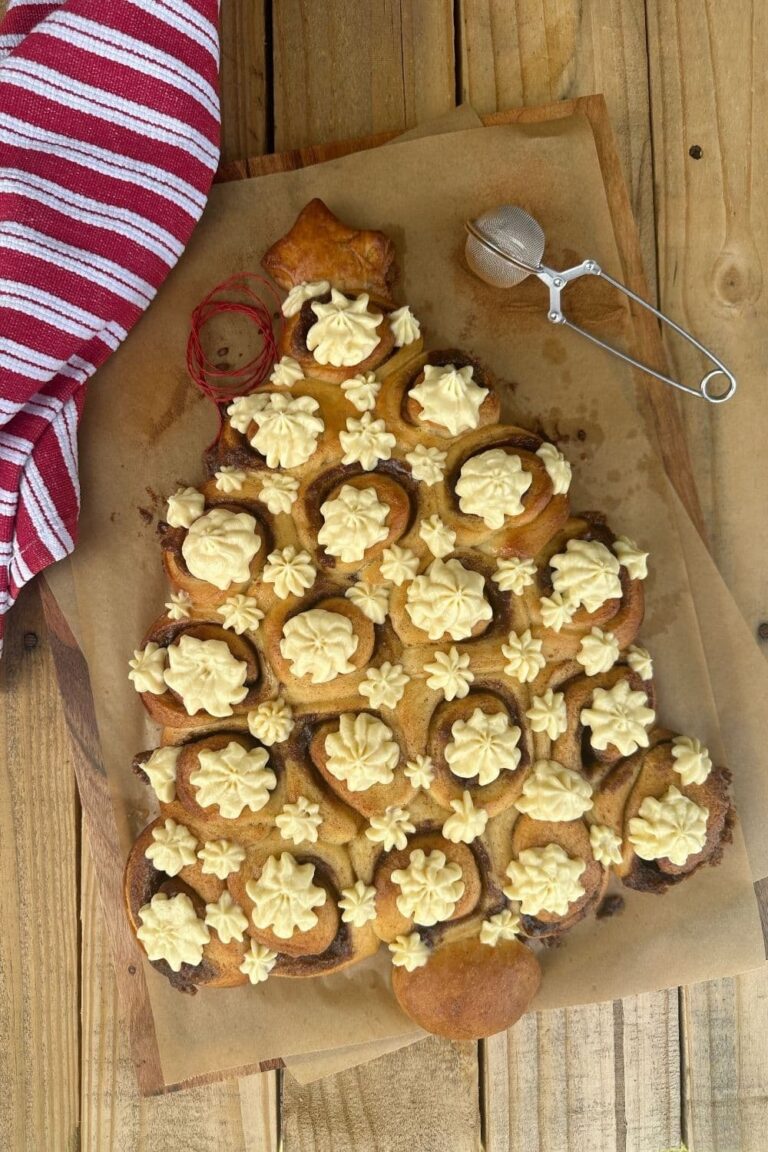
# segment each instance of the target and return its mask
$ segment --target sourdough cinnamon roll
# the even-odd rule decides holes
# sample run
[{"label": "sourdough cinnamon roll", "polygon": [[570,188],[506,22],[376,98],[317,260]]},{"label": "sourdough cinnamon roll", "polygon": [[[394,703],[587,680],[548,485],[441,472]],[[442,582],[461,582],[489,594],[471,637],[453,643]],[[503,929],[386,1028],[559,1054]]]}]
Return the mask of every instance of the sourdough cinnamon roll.
[{"label": "sourdough cinnamon roll", "polygon": [[164,727],[161,746],[135,760],[160,812],[138,838],[127,863],[125,888],[130,920],[150,962],[180,988],[191,989],[331,974],[386,949],[396,1000],[417,1024],[440,1035],[471,1040],[510,1026],[526,1011],[538,987],[542,947],[596,910],[610,883],[657,893],[719,859],[734,822],[726,769],[714,767],[704,745],[658,728],[652,657],[635,639],[642,620],[647,559],[643,546],[611,530],[601,514],[570,512],[571,465],[558,446],[500,417],[503,388],[473,356],[455,349],[424,353],[417,316],[394,298],[394,249],[384,234],[345,226],[314,200],[264,260],[285,295],[278,359],[265,386],[228,404],[216,445],[205,454],[209,480],[172,496],[162,539],[170,587],[165,610],[130,661],[130,676],[151,716]]}]

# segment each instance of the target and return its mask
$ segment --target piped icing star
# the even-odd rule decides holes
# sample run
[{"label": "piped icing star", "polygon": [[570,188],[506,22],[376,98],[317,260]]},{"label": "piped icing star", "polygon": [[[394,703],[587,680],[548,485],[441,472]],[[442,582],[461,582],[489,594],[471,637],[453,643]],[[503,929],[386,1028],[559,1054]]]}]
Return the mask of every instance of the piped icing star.
[{"label": "piped icing star", "polygon": [[281,473],[267,473],[262,476],[261,487],[257,499],[266,505],[268,511],[274,515],[290,513],[292,506],[298,496],[299,482],[295,477]]},{"label": "piped icing star", "polygon": [[352,585],[346,590],[345,595],[366,617],[374,623],[380,625],[384,623],[388,611],[391,588],[390,584],[383,584],[375,585],[365,580],[361,580]]},{"label": "piped icing star", "polygon": [[492,618],[492,610],[484,595],[484,580],[482,574],[465,567],[456,559],[443,560],[435,558],[426,573],[414,578],[406,592],[406,610],[414,626],[425,632],[430,640],[440,640],[446,633],[452,640],[461,640],[470,637],[476,627]]},{"label": "piped icing star", "polygon": [[411,467],[413,478],[429,487],[439,483],[443,477],[448,453],[437,448],[418,444],[405,458]]},{"label": "piped icing star", "polygon": [[252,920],[257,928],[270,930],[279,939],[291,939],[295,932],[308,932],[319,922],[315,909],[326,904],[327,894],[325,889],[314,884],[315,866],[311,863],[300,864],[290,852],[284,852],[277,856],[271,855],[266,859],[259,877],[246,883],[246,893],[253,903]]},{"label": "piped icing star", "polygon": [[419,925],[429,927],[451,918],[465,890],[461,866],[453,862],[448,862],[444,853],[434,849],[427,854],[421,848],[411,852],[408,866],[391,871],[391,880],[401,890],[395,902],[402,915]]},{"label": "piped icing star", "polygon": [[403,850],[407,844],[407,837],[416,830],[407,811],[399,806],[388,806],[383,815],[371,817],[369,827],[366,831],[366,837],[373,842],[382,844],[384,850],[389,851],[393,849]]},{"label": "piped icing star", "polygon": [[300,380],[304,379],[304,373],[299,363],[292,357],[284,355],[274,367],[269,379],[270,383],[275,386],[289,388]]},{"label": "piped icing star", "polygon": [[280,642],[280,653],[289,664],[292,674],[297,677],[308,677],[313,684],[328,683],[337,677],[354,671],[354,665],[349,661],[357,649],[359,641],[350,619],[340,613],[319,609],[309,609],[288,619],[283,627],[283,636]]},{"label": "piped icing star", "polygon": [[653,662],[650,654],[645,648],[635,645],[630,645],[627,654],[627,663],[632,670],[644,681],[651,681],[653,673]]},{"label": "piped icing star", "polygon": [[550,561],[554,591],[561,593],[565,601],[577,607],[584,607],[587,612],[594,612],[610,599],[620,598],[622,594],[619,576],[619,561],[601,542],[570,538],[567,543],[565,552],[554,555]]},{"label": "piped icing star", "polygon": [[158,799],[164,803],[171,803],[175,798],[175,788],[177,765],[181,749],[177,747],[168,746],[155,749],[148,759],[141,764],[141,768],[148,778],[150,785]]},{"label": "piped icing star", "polygon": [[392,956],[393,966],[404,967],[408,973],[427,964],[429,957],[429,949],[417,932],[403,934],[396,937],[388,946]]},{"label": "piped icing star", "polygon": [[224,880],[230,875],[238,872],[246,857],[246,851],[242,846],[224,838],[206,842],[197,854],[203,874],[214,875],[220,880]]},{"label": "piped icing star", "polygon": [[239,635],[247,631],[256,631],[265,613],[259,609],[255,599],[243,594],[238,594],[227,599],[218,607],[217,612],[221,619],[225,628],[230,629]]},{"label": "piped icing star", "polygon": [[306,301],[329,293],[330,285],[328,281],[324,281],[304,282],[292,287],[282,305],[282,313],[286,318],[290,318],[298,314]]},{"label": "piped icing star", "polygon": [[613,551],[618,558],[621,565],[625,567],[631,579],[646,579],[648,572],[647,561],[649,554],[639,549],[635,543],[625,536],[620,536],[614,542],[612,546]]},{"label": "piped icing star", "polygon": [[415,553],[409,549],[397,545],[393,545],[383,550],[380,571],[384,579],[398,586],[414,577],[419,567],[419,560]]},{"label": "piped icing star", "polygon": [[267,980],[278,959],[277,953],[263,945],[251,939],[250,948],[239,967],[239,971],[246,975],[250,983],[254,985],[261,983]]},{"label": "piped icing star", "polygon": [[294,725],[292,709],[281,696],[274,700],[262,702],[256,709],[248,713],[247,720],[249,730],[253,736],[267,746],[283,742],[288,739]]},{"label": "piped icing star", "polygon": [[358,879],[353,886],[341,890],[339,906],[342,910],[341,921],[351,924],[355,927],[360,928],[370,921],[375,919],[377,914],[375,904],[376,889],[371,886],[366,885],[363,881]]},{"label": "piped icing star", "polygon": [[537,733],[546,733],[550,740],[555,740],[567,730],[567,713],[564,694],[549,689],[541,696],[533,696],[531,706],[526,712],[526,716],[530,722],[532,730]]},{"label": "piped icing star", "polygon": [[700,852],[706,843],[708,811],[680,793],[676,787],[670,786],[660,799],[650,796],[646,797],[641,804],[638,816],[629,820],[628,839],[638,856],[649,861],[666,858],[674,865],[682,867],[691,856]]},{"label": "piped icing star", "polygon": [[705,783],[712,769],[712,761],[706,747],[697,739],[684,736],[675,736],[672,741],[673,768],[680,775],[683,786],[698,785]]},{"label": "piped icing star", "polygon": [[434,780],[434,768],[432,760],[429,756],[419,754],[407,762],[404,771],[406,777],[414,787],[428,791]]},{"label": "piped icing star", "polygon": [[587,675],[592,676],[609,671],[619,658],[620,651],[618,642],[614,634],[597,627],[593,627],[588,635],[582,637],[579,650],[576,656],[576,660],[584,669]]},{"label": "piped icing star", "polygon": [[531,636],[531,630],[527,629],[521,635],[510,631],[506,644],[502,645],[501,650],[507,662],[504,668],[506,674],[516,679],[521,683],[527,683],[535,680],[538,674],[545,666],[546,660],[542,652],[542,641]]},{"label": "piped icing star", "polygon": [[315,843],[318,839],[318,830],[322,824],[319,804],[310,802],[305,796],[299,796],[294,804],[285,804],[282,810],[275,818],[275,823],[283,840],[291,840],[295,844],[306,842]]},{"label": "piped icing star", "polygon": [[400,750],[391,729],[377,718],[367,713],[344,713],[339,718],[339,727],[324,738],[328,772],[347,786],[351,792],[365,791],[376,785],[391,783],[400,757]]},{"label": "piped icing star", "polygon": [[363,412],[374,410],[376,399],[381,388],[381,383],[377,378],[374,372],[367,372],[349,378],[341,384],[341,389],[346,397],[358,411]]},{"label": "piped icing star", "polygon": [[484,809],[475,807],[470,792],[464,789],[461,800],[457,799],[449,801],[453,813],[443,824],[442,833],[445,838],[454,843],[470,843],[484,832],[489,818],[488,814]]},{"label": "piped icing star", "polygon": [[152,830],[152,842],[145,850],[145,857],[150,860],[157,869],[172,877],[178,875],[182,869],[195,863],[197,842],[188,828],[169,817],[162,826],[155,826]]},{"label": "piped icing star", "polygon": [[469,653],[459,653],[454,645],[447,652],[435,651],[432,662],[424,665],[424,671],[430,674],[426,682],[429,688],[442,692],[446,701],[465,698],[469,691],[470,685],[474,680],[474,674],[469,670],[470,658]]},{"label": "piped icing star", "polygon": [[193,604],[192,600],[188,593],[182,591],[177,592],[171,592],[169,599],[165,605],[167,617],[174,621],[178,621],[189,618]]},{"label": "piped icing star", "polygon": [[489,714],[476,707],[469,720],[456,719],[451,728],[452,739],[445,747],[445,758],[453,774],[463,779],[477,779],[480,785],[492,784],[503,771],[516,771],[521,758],[521,752],[518,746],[521,734],[520,728],[511,724],[505,712]]},{"label": "piped icing star", "polygon": [[369,295],[363,292],[357,298],[348,298],[341,292],[332,288],[330,303],[312,302],[311,307],[317,319],[307,333],[306,344],[319,364],[340,367],[357,365],[368,358],[379,344],[377,329],[382,320],[382,313],[369,311]]},{"label": "piped icing star", "polygon": [[469,458],[463,465],[455,488],[461,511],[480,517],[488,528],[496,530],[502,527],[506,518],[520,516],[524,510],[522,499],[532,483],[533,475],[523,469],[521,458],[500,448],[494,448]]},{"label": "piped icing star", "polygon": [[343,452],[342,463],[347,465],[359,463],[364,470],[369,471],[375,468],[380,460],[389,460],[396,441],[395,436],[386,430],[384,419],[374,420],[370,412],[366,411],[357,419],[349,417],[346,422],[346,430],[339,432],[339,439]]},{"label": "piped icing star", "polygon": [[527,587],[533,584],[536,576],[536,566],[533,560],[516,557],[498,560],[496,571],[492,577],[493,581],[498,584],[501,590],[518,596],[522,594]]},{"label": "piped icing star", "polygon": [[507,909],[503,910],[482,922],[479,938],[481,943],[495,948],[501,941],[514,940],[520,931],[520,916]]},{"label": "piped icing star", "polygon": [[242,489],[247,479],[247,473],[243,470],[237,468],[231,465],[225,465],[215,472],[215,485],[217,490],[225,494],[230,494],[238,492]]},{"label": "piped icing star", "polygon": [[163,694],[166,689],[166,683],[164,677],[167,659],[167,650],[150,641],[143,649],[134,650],[133,658],[129,661],[129,677],[137,692],[141,693],[148,692],[155,695]]},{"label": "piped icing star", "polygon": [[590,827],[590,843],[593,855],[596,861],[607,868],[614,864],[620,864],[622,860],[622,849],[621,838],[609,827],[593,823]]},{"label": "piped icing star", "polygon": [[203,494],[193,487],[181,488],[167,500],[166,521],[171,527],[188,529],[196,519],[202,515],[205,507],[205,502]]},{"label": "piped icing star", "polygon": [[420,326],[419,322],[412,313],[409,307],[405,305],[389,314],[389,326],[394,338],[395,346],[399,348],[406,346],[416,341],[420,335]]},{"label": "piped icing star", "polygon": [[539,603],[539,611],[543,625],[558,633],[568,624],[572,621],[577,609],[576,603],[566,599],[561,592],[554,592],[548,597],[542,597]]},{"label": "piped icing star", "polygon": [[401,664],[395,664],[385,661],[379,668],[369,668],[366,673],[366,679],[359,684],[358,691],[363,697],[367,698],[371,707],[377,709],[383,706],[390,709],[395,708],[402,698],[406,686],[411,678],[404,672]]},{"label": "piped icing star", "polygon": [[545,846],[527,849],[520,852],[517,860],[512,860],[505,871],[509,881],[502,889],[508,899],[520,902],[521,911],[526,915],[536,916],[541,912],[548,912],[558,916],[565,916],[570,905],[586,894],[580,879],[586,868],[586,861],[570,858],[560,845],[552,843]]},{"label": "piped icing star", "polygon": [[388,537],[389,529],[386,522],[390,511],[389,505],[379,499],[377,491],[374,487],[361,488],[345,483],[335,497],[324,502],[319,509],[323,522],[317,537],[319,543],[329,555],[348,563],[362,560],[367,550]]},{"label": "piped icing star", "polygon": [[206,904],[205,924],[211,929],[215,930],[223,944],[227,944],[234,940],[238,942],[243,942],[243,934],[248,925],[248,920],[242,909],[233,899],[230,893],[225,890],[216,902]]},{"label": "piped icing star", "polygon": [[456,538],[456,533],[446,525],[436,513],[422,521],[419,530],[419,536],[426,544],[433,556],[441,559],[447,555],[453,550]]},{"label": "piped icing star", "polygon": [[221,815],[227,819],[237,819],[245,808],[257,813],[268,803],[271,791],[276,787],[277,781],[275,774],[268,765],[268,754],[264,748],[256,747],[249,750],[235,741],[231,741],[223,748],[199,750],[198,757],[199,767],[189,775],[190,784],[196,789],[196,798],[201,807],[218,806]]},{"label": "piped icing star", "polygon": [[655,721],[655,712],[647,706],[648,698],[644,692],[632,690],[627,680],[620,680],[610,689],[594,688],[591,707],[582,709],[580,715],[581,723],[591,728],[590,742],[593,748],[604,751],[611,743],[624,756],[629,756],[640,747],[649,747],[648,729]]},{"label": "piped icing star", "polygon": [[450,364],[443,366],[425,365],[423,372],[423,380],[410,389],[409,395],[420,405],[420,419],[443,428],[453,436],[477,427],[479,423],[479,412],[489,390],[477,384],[473,378],[473,366],[458,367]]},{"label": "piped icing star", "polygon": [[140,925],[136,933],[144,948],[150,961],[164,960],[173,972],[180,972],[183,963],[196,967],[202,960],[203,948],[210,940],[210,931],[196,915],[191,899],[183,892],[170,897],[159,891],[152,897],[151,901],[140,908],[138,914]]},{"label": "piped icing star", "polygon": [[273,586],[276,595],[281,599],[287,599],[290,595],[299,596],[314,585],[316,570],[307,551],[297,549],[292,544],[270,553],[262,573],[262,578],[264,582]]},{"label": "piped icing star", "polygon": [[544,442],[535,453],[543,462],[548,475],[552,483],[554,495],[564,495],[569,491],[572,475],[571,465],[563,454],[553,444]]}]

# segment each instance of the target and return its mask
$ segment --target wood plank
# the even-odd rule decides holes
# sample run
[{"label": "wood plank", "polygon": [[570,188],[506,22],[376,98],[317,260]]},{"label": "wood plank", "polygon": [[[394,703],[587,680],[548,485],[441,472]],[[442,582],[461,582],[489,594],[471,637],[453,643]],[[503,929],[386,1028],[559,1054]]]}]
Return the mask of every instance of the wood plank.
[{"label": "wood plank", "polygon": [[55,1147],[74,1151],[78,1141],[78,1026],[78,915],[76,861],[79,816],[68,735],[61,710],[54,669],[37,592],[33,587],[23,593],[8,620],[4,655],[0,667],[0,695],[4,705],[0,719],[0,872],[3,878],[0,893],[0,1145],[15,1152]]},{"label": "wood plank", "polygon": [[[716,560],[747,620],[755,630],[768,616],[762,561],[768,544],[768,466],[763,449],[765,434],[763,384],[768,297],[763,281],[760,253],[766,250],[768,227],[756,192],[766,184],[766,159],[759,128],[768,109],[768,86],[762,63],[768,50],[768,14],[763,4],[739,0],[726,7],[680,0],[674,6],[653,0],[648,5],[649,56],[658,211],[659,284],[662,307],[718,353],[740,379],[736,398],[722,409],[686,404],[684,416],[710,539]],[[731,980],[711,982],[682,990],[685,1071],[684,1132],[692,1152],[752,1152],[764,1147],[768,1108],[765,1070],[768,1065],[768,973],[764,970]],[[678,371],[695,377],[701,362],[676,341],[668,349]]]},{"label": "wood plank", "polygon": [[221,7],[221,60],[220,87],[222,119],[221,155],[222,163],[232,163],[269,149],[268,135],[271,128],[267,118],[265,14],[265,0],[228,0]]},{"label": "wood plank", "polygon": [[676,990],[614,1002],[542,1013],[525,1017],[513,1030],[487,1041],[484,1074],[485,1142],[486,1152],[580,1152],[585,1148],[599,1148],[601,1152],[641,1152],[672,1147],[680,1142],[680,1115],[677,1008]]},{"label": "wood plank", "polygon": [[261,1076],[248,1078],[245,1091],[249,1115],[243,1122],[241,1086],[233,1079],[152,1097],[141,1096],[127,1030],[123,1023],[108,936],[98,896],[94,865],[85,839],[81,856],[83,945],[82,952],[82,1148],[110,1152],[157,1152],[186,1152],[192,1146],[203,1148],[225,1148],[234,1152],[276,1152],[277,1142],[274,1126],[275,1072]]},{"label": "wood plank", "polygon": [[[768,7],[758,0],[734,0],[726,5],[690,0],[650,0],[648,12],[653,139],[658,195],[659,292],[665,310],[714,349],[740,380],[736,398],[721,408],[695,403],[685,404],[683,411],[715,558],[748,623],[754,628],[768,617],[768,596],[763,572],[768,540],[768,456],[764,451],[765,429],[764,371],[768,322],[768,296],[762,264],[768,245],[768,228],[763,191],[768,181],[768,164],[762,126],[768,114],[768,79],[764,65],[768,46]],[[677,339],[669,344],[676,370],[695,380],[701,373],[700,358]]]},{"label": "wood plank", "polygon": [[282,1128],[285,1152],[424,1152],[477,1152],[480,1144],[477,1050],[473,1043],[451,1043],[431,1037],[411,1047],[384,1056],[375,1061],[301,1088],[288,1072],[284,1075]]},{"label": "wood plank", "polygon": [[686,1083],[684,1106],[685,1136],[690,1152],[762,1152],[766,1145],[766,1127],[768,1123],[768,1087],[765,1080],[768,1063],[768,970],[762,969],[738,978],[710,982],[682,989],[682,1006],[685,1035]]},{"label": "wood plank", "polygon": [[374,4],[348,0],[326,0],[321,5],[309,0],[282,0],[273,10],[274,66],[274,137],[276,150],[291,149],[390,130],[401,130],[447,112],[454,104],[455,92],[452,3],[448,0],[381,0]]},{"label": "wood plank", "polygon": [[633,210],[640,232],[646,269],[651,285],[655,275],[653,185],[652,180],[644,0],[515,0],[459,0],[461,94],[481,115],[521,105],[527,106],[596,93],[603,93],[617,141]]}]

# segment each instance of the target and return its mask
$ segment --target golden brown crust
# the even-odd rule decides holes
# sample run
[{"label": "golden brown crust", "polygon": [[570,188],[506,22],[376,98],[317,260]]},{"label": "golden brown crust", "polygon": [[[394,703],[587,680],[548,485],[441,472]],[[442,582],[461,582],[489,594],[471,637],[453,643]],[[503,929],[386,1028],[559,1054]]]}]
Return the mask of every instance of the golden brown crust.
[{"label": "golden brown crust", "polygon": [[512,840],[512,855],[517,858],[523,850],[534,848],[543,848],[550,844],[558,844],[571,859],[584,861],[586,866],[578,881],[585,891],[580,899],[569,904],[565,916],[543,910],[535,916],[523,914],[521,918],[521,927],[526,936],[538,938],[561,935],[595,909],[604,895],[608,880],[608,873],[593,857],[587,825],[581,820],[558,822],[537,821],[522,814],[515,823]]},{"label": "golden brown crust", "polygon": [[394,244],[382,231],[356,229],[343,224],[320,199],[316,198],[306,205],[287,234],[270,248],[262,259],[262,266],[285,291],[301,283],[329,280],[343,291],[369,294],[374,302],[387,307],[393,307],[392,288],[397,276]]},{"label": "golden brown crust", "polygon": [[[704,783],[685,785],[675,767],[672,751],[674,733],[657,728],[651,735],[650,747],[617,764],[605,775],[594,797],[593,820],[611,827],[623,839],[623,862],[614,869],[626,886],[643,891],[660,893],[706,864],[717,865],[720,861],[724,845],[731,842],[735,810],[728,791],[731,773],[723,767],[713,767]],[[707,812],[707,836],[701,851],[692,855],[680,866],[665,858],[649,861],[638,856],[629,840],[630,822],[637,815],[646,797],[662,798],[671,785]]]},{"label": "golden brown crust", "polygon": [[[216,623],[196,620],[170,621],[165,616],[154,623],[144,638],[142,647],[152,642],[167,649],[177,643],[182,636],[188,635],[200,640],[216,640],[225,643],[235,658],[245,663],[247,668],[245,684],[248,690],[242,701],[232,705],[232,714],[244,716],[262,700],[271,695],[272,679],[264,676],[261,663],[252,642],[246,636],[240,636]],[[141,694],[142,701],[149,714],[160,724],[174,728],[191,729],[206,726],[206,717],[201,713],[189,714],[178,694],[169,688],[161,694],[146,692]]]},{"label": "golden brown crust", "polygon": [[330,293],[306,302],[295,316],[286,319],[278,342],[278,357],[290,356],[299,363],[306,376],[336,384],[355,376],[377,370],[394,351],[394,337],[390,326],[388,314],[384,312],[376,330],[378,342],[368,357],[353,366],[335,366],[331,364],[320,364],[307,346],[307,336],[316,319],[311,303],[324,303],[330,300]]},{"label": "golden brown crust", "polygon": [[455,864],[460,867],[464,890],[450,918],[440,924],[446,926],[469,915],[476,909],[482,893],[482,881],[475,856],[469,846],[462,844],[452,844],[436,833],[423,832],[412,836],[404,849],[396,849],[382,854],[377,862],[374,877],[377,917],[373,928],[382,940],[391,941],[397,936],[412,931],[415,927],[413,919],[404,916],[397,907],[397,899],[401,891],[392,880],[392,872],[398,869],[407,869],[413,851],[421,850],[427,855],[434,851],[439,851],[444,855],[448,864]]},{"label": "golden brown crust", "polygon": [[[135,842],[128,857],[124,877],[124,894],[130,922],[135,933],[141,922],[138,912],[159,892],[171,897],[182,892],[190,898],[199,919],[205,918],[205,904],[217,900],[226,886],[215,877],[203,875],[200,864],[184,868],[177,877],[172,878],[159,871],[145,855],[145,851],[153,843],[152,830],[163,822],[162,818],[146,827]],[[184,963],[176,974],[164,960],[152,961],[153,967],[168,979],[173,986],[183,991],[194,992],[199,987],[230,987],[245,983],[247,978],[238,970],[245,952],[245,945],[234,940],[224,945],[215,931],[211,930],[209,943],[205,947],[201,964],[194,966]]]},{"label": "golden brown crust", "polygon": [[481,944],[478,938],[472,937],[446,944],[434,951],[426,965],[408,973],[404,967],[392,968],[393,991],[403,1011],[425,1030],[453,1040],[473,1040],[493,1035],[512,1026],[528,1009],[541,981],[541,967],[530,949],[518,941],[501,941],[495,948]]}]

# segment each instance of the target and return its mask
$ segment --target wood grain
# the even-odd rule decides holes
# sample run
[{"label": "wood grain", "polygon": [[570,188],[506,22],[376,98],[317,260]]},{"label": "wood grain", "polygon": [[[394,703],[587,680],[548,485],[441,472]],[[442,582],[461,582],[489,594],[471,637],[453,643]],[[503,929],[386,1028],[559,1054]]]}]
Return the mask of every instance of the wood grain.
[{"label": "wood grain", "polygon": [[629,188],[632,208],[641,236],[646,270],[653,284],[654,264],[654,217],[644,0],[516,0],[460,0],[461,94],[482,114],[519,106],[533,105],[597,93],[603,94],[616,137],[624,175]]},{"label": "wood grain", "polygon": [[603,1152],[645,1152],[669,1148],[680,1142],[677,994],[675,990],[616,1002],[542,1013],[524,1018],[514,1030],[487,1041],[484,1071],[485,1145],[487,1152],[539,1152],[547,1149],[574,1152],[593,1147]]},{"label": "wood grain", "polygon": [[37,592],[30,588],[20,598],[7,624],[5,650],[0,667],[0,866],[0,1048],[0,1146],[14,1152],[35,1152],[47,1148],[76,1152],[78,1138],[79,1053],[77,851],[79,817],[69,740],[59,700],[54,669]]},{"label": "wood grain", "polygon": [[477,1050],[472,1043],[453,1043],[432,1038],[382,1057],[375,1061],[302,1088],[286,1072],[283,1091],[283,1135],[286,1152],[428,1152],[477,1152],[480,1146],[480,1127]]},{"label": "wood grain", "polygon": [[[663,305],[734,363],[742,388],[730,411],[684,406],[710,533],[721,567],[751,624],[768,616],[761,562],[766,547],[768,486],[761,437],[766,308],[761,263],[766,244],[765,149],[758,146],[766,107],[766,8],[755,0],[647,0],[634,0],[458,0],[459,75],[454,75],[451,0],[407,0],[371,5],[347,1],[275,0],[275,44],[263,44],[266,0],[227,0],[222,6],[223,159],[241,160],[269,146],[296,147],[369,132],[397,130],[446,111],[458,89],[483,112],[594,91],[605,92],[641,233],[646,270],[654,278],[653,157],[659,230],[660,295]],[[34,590],[24,596],[11,618],[0,677],[4,714],[0,731],[0,866],[7,877],[0,900],[0,1144],[11,1149],[158,1149],[193,1148],[271,1149],[276,1146],[277,1107],[273,1079],[257,1076],[149,1100],[140,1098],[119,1019],[104,927],[87,856],[82,871],[82,1133],[78,1141],[77,813],[69,748]],[[768,982],[761,972],[683,990],[679,1020],[674,992],[533,1019],[488,1046],[483,1078],[489,1149],[569,1149],[572,1130],[583,1135],[582,1147],[660,1152],[685,1139],[691,1152],[755,1152],[765,1146]],[[286,1077],[284,1135],[286,1150],[463,1148],[478,1146],[477,1081],[472,1051],[430,1042],[300,1091]],[[574,1062],[580,1043],[613,1106],[613,1121]],[[684,1038],[683,1128],[679,1125],[678,1026]],[[426,1146],[416,1120],[434,1118],[441,1138]],[[561,1123],[566,1102],[569,1144],[547,1142]],[[41,638],[34,650],[22,646],[25,630]],[[263,76],[274,66],[275,91],[268,94]],[[586,1104],[596,1109],[594,1127],[585,1121]],[[694,143],[704,150],[698,162],[688,155]],[[459,1092],[440,1086],[456,1074]],[[675,349],[677,366],[690,367]]]},{"label": "wood grain", "polygon": [[375,3],[361,3],[357,0],[279,0],[273,11],[274,107],[275,150],[291,149],[390,130],[401,130],[440,115],[453,107],[455,92],[452,3],[448,0],[379,0]]},{"label": "wood grain", "polygon": [[[768,49],[768,10],[761,0],[734,0],[725,6],[698,0],[649,0],[648,15],[655,168],[658,193],[658,248],[660,296],[666,309],[721,356],[740,380],[736,398],[721,408],[697,404],[686,404],[684,413],[716,561],[752,628],[768,617],[768,589],[764,577],[764,560],[768,546],[768,455],[765,451],[765,371],[768,298],[764,269],[768,244],[768,217],[765,204],[768,164],[762,129],[768,112],[768,80],[764,63]],[[677,370],[694,379],[701,373],[701,359],[675,340],[668,347]]]},{"label": "wood grain", "polygon": [[768,981],[764,969],[737,978],[711,982],[682,989],[686,1073],[684,1105],[684,1133],[690,1152],[761,1152],[765,1149],[768,1124],[768,1101],[766,1079],[768,1064]]},{"label": "wood grain", "polygon": [[268,150],[271,125],[268,121],[267,108],[265,17],[265,0],[227,0],[221,7],[221,63],[220,86],[222,114],[221,158],[224,164]]},{"label": "wood grain", "polygon": [[[84,842],[81,860],[82,889],[81,912],[83,927],[82,969],[82,1047],[81,1136],[83,1149],[110,1152],[187,1152],[192,1147],[203,1149],[224,1148],[233,1152],[275,1152],[277,1145],[273,1130],[271,1142],[267,1139],[269,1111],[266,1106],[257,1144],[252,1136],[246,1141],[238,1081],[229,1080],[153,1097],[140,1095],[128,1033],[123,1023],[111,951],[99,900],[93,864],[88,846]],[[249,1101],[262,1102],[258,1084],[248,1088]],[[274,1073],[267,1073],[274,1092]]]}]

